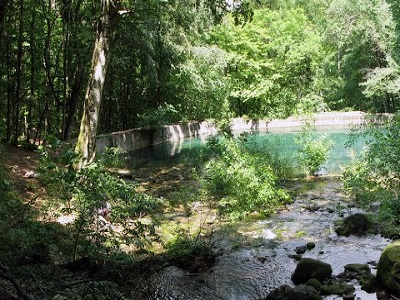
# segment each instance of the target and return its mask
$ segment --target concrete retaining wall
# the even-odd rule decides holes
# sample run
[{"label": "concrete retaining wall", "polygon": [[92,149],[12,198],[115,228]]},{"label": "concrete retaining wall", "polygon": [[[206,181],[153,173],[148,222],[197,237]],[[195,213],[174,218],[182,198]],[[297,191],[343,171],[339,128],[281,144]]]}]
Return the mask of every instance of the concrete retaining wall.
[{"label": "concrete retaining wall", "polygon": [[[191,122],[187,123],[166,126],[156,129],[139,128],[98,136],[96,145],[97,151],[102,152],[107,147],[118,147],[125,151],[130,151],[158,144],[167,141],[174,141],[190,137],[198,137],[217,133],[217,128],[214,122]],[[246,131],[267,132],[290,131],[299,130],[306,120],[312,120],[316,128],[343,128],[360,125],[365,123],[367,114],[360,112],[328,112],[314,115],[312,119],[308,116],[298,117],[292,117],[285,119],[281,119],[268,121],[264,120],[250,120],[238,118],[232,120],[232,130],[236,132]],[[380,119],[382,115],[376,118]]]}]

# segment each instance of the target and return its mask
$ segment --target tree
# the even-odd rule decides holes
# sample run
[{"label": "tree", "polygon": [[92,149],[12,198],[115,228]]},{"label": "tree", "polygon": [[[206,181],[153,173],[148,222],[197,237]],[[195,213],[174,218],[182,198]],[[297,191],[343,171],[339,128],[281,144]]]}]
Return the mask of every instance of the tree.
[{"label": "tree", "polygon": [[278,10],[260,9],[256,10],[252,22],[243,27],[234,25],[234,21],[224,23],[212,33],[209,43],[214,43],[227,52],[229,59],[227,71],[232,87],[229,97],[230,108],[236,116],[247,115],[251,117],[285,117],[292,114],[297,110],[297,106],[312,92],[316,71],[322,57],[320,34],[310,23],[303,9],[299,8],[292,8],[285,10]]},{"label": "tree", "polygon": [[119,2],[110,0],[101,0],[101,15],[98,21],[97,27],[96,38],[92,57],[91,68],[91,72],[84,102],[84,107],[80,130],[75,149],[80,156],[80,160],[77,167],[80,168],[91,162],[94,158],[95,154],[96,137],[105,80],[110,61],[113,33],[120,17],[119,8]]},{"label": "tree", "polygon": [[[107,71],[110,61],[112,41],[115,29],[121,15],[120,7],[121,3],[116,0],[101,0],[101,15],[98,21],[95,46],[93,52],[91,71],[90,77],[85,98],[84,108],[78,140],[75,149],[80,157],[80,160],[76,167],[81,168],[92,161],[95,155],[96,136],[100,114],[100,108],[102,100]],[[160,25],[162,21],[162,14],[160,10],[161,4],[165,2],[169,5],[169,1],[158,1],[148,1],[157,7],[156,16],[158,23],[156,23],[155,37],[155,54],[152,58],[156,67],[152,69],[156,75],[153,82],[155,91],[153,102],[155,104],[152,109],[158,109],[163,103],[161,97],[164,79],[162,65],[166,60],[164,55],[166,51],[162,42],[162,38],[163,29]],[[216,21],[220,21],[219,17],[226,12],[227,6],[225,0],[213,1],[206,0],[203,5],[201,1],[190,2],[189,6],[203,6],[210,10]],[[232,11],[237,24],[241,24],[246,22],[251,19],[251,6],[249,1],[244,1]],[[177,3],[185,3],[179,0]],[[171,5],[175,4],[172,0]]]},{"label": "tree", "polygon": [[371,70],[388,67],[389,65],[394,35],[394,27],[390,9],[385,0],[381,0],[366,2],[358,0],[333,0],[326,13],[327,19],[326,30],[324,36],[324,44],[327,49],[327,55],[324,64],[321,69],[321,84],[324,88],[326,98],[331,108],[335,110],[344,109],[354,109],[379,112],[385,111],[384,98],[367,98],[364,93],[364,87],[360,85]]}]

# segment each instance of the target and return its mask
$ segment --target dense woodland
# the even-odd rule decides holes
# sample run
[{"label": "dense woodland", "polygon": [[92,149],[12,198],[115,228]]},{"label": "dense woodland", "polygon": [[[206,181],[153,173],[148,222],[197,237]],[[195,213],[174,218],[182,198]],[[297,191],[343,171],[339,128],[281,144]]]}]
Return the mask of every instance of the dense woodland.
[{"label": "dense woodland", "polygon": [[[51,136],[63,140],[77,138],[83,113],[85,94],[92,85],[90,81],[96,38],[106,31],[108,46],[104,64],[107,69],[102,96],[98,134],[147,125],[156,125],[194,119],[199,120],[224,116],[247,116],[253,118],[267,118],[284,117],[305,111],[358,110],[373,112],[393,112],[398,109],[399,15],[399,4],[393,0],[360,1],[352,0],[297,1],[269,0],[236,2],[229,6],[225,1],[189,0],[149,1],[21,0],[17,1],[5,0],[0,3],[0,35],[1,39],[0,86],[1,139],[5,141],[34,143]],[[111,16],[107,26],[100,25],[107,13]]]},{"label": "dense woodland", "polygon": [[[291,179],[307,187],[309,177],[319,180],[318,174],[333,145],[327,136],[319,138],[306,123],[294,141],[299,153],[288,160],[278,147],[279,140],[250,145],[253,136],[234,137],[228,129],[230,117],[273,119],[329,111],[360,111],[372,113],[395,113],[379,127],[369,123],[361,134],[367,139],[365,150],[344,170],[340,178],[324,178],[320,180],[340,180],[349,199],[362,208],[379,201],[381,205],[380,213],[369,216],[386,237],[400,238],[400,168],[400,115],[396,113],[400,107],[400,2],[395,0],[120,0],[0,0],[0,192],[0,287],[12,299],[131,299],[139,273],[146,284],[147,275],[173,263],[198,271],[210,268],[217,254],[210,241],[211,234],[231,232],[237,244],[241,238],[231,223],[243,221],[250,217],[267,218],[292,201]],[[126,171],[125,155],[113,147],[94,158],[96,135],[139,127],[153,127],[185,121],[215,119],[224,138],[212,138],[193,161],[160,169]],[[223,225],[207,230],[202,226],[189,229],[189,219],[197,216],[191,209],[193,203],[199,203]],[[170,217],[173,213],[187,217],[187,228],[179,228],[166,239],[163,230],[173,232]]]}]

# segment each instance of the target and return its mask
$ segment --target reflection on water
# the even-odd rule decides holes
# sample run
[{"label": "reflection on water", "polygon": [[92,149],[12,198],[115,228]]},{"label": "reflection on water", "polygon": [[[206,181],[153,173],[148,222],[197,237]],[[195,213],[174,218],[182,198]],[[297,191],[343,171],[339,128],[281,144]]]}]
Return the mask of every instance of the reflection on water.
[{"label": "reflection on water", "polygon": [[[196,138],[188,138],[175,141],[171,141],[130,152],[129,155],[129,164],[131,167],[152,166],[159,166],[165,164],[177,164],[182,163],[191,165],[197,162],[206,143],[209,137],[207,134]],[[326,130],[316,132],[316,138],[326,134],[333,141],[334,145],[330,153],[330,157],[323,168],[323,173],[334,174],[339,174],[341,171],[341,167],[348,165],[351,160],[349,153],[352,148],[354,153],[361,153],[365,144],[365,138],[361,136],[354,138],[354,134],[349,131],[327,131]],[[256,149],[260,152],[273,154],[296,167],[298,163],[297,158],[299,147],[295,142],[295,137],[299,134],[295,132],[289,133],[286,132],[282,133],[272,133],[252,134],[247,139],[247,144],[250,149]],[[349,141],[352,136],[351,148],[348,147]]]}]

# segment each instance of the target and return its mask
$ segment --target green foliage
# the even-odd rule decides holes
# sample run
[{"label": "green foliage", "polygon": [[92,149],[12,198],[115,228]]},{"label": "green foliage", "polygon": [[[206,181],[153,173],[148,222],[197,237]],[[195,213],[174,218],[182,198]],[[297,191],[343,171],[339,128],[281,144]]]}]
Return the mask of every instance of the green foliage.
[{"label": "green foliage", "polygon": [[177,71],[169,84],[177,89],[175,96],[177,99],[185,99],[185,101],[180,101],[179,108],[180,116],[190,120],[201,120],[209,118],[220,118],[226,109],[225,104],[230,88],[230,81],[225,75],[228,64],[228,59],[225,51],[215,46],[207,47],[204,46],[200,47],[192,47],[184,62],[177,66]]},{"label": "green foliage", "polygon": [[107,167],[114,167],[116,168],[125,166],[126,154],[126,153],[119,148],[115,147],[106,147],[104,153],[101,154],[98,159],[101,164]]},{"label": "green foliage", "polygon": [[[398,104],[399,22],[399,4],[394,0],[363,1],[359,0],[322,0],[292,1],[276,0],[258,1],[248,0],[237,1],[229,8],[225,0],[177,0],[171,1],[139,0],[120,3],[129,13],[129,17],[122,17],[114,33],[112,59],[105,84],[99,128],[102,133],[127,129],[140,126],[173,123],[183,120],[217,118],[226,108],[231,115],[272,118],[287,116],[296,113],[352,109],[378,111],[395,111]],[[80,1],[62,1],[59,6],[46,1],[37,5],[31,1],[23,2],[23,8],[15,1],[3,1],[0,29],[2,37],[0,64],[0,138],[10,141],[41,142],[47,133],[63,140],[74,138],[79,130],[79,116],[83,108],[78,99],[83,99],[95,34],[95,22],[101,10],[98,2],[84,0]]]},{"label": "green foliage", "polygon": [[367,162],[364,160],[357,160],[354,154],[352,156],[352,163],[345,168],[342,174],[342,178],[344,183],[344,187],[347,192],[351,194],[358,204],[364,206],[368,206],[377,197],[379,198],[383,195],[378,196],[382,192],[374,181],[365,180],[371,176],[370,171]]},{"label": "green foliage", "polygon": [[[103,163],[108,160],[101,159],[77,171],[72,168],[76,156],[71,149],[67,149],[55,158],[51,158],[47,149],[42,149],[41,180],[47,185],[50,195],[56,199],[60,216],[67,215],[73,215],[74,249],[72,255],[74,259],[79,256],[83,256],[93,253],[106,253],[118,249],[121,243],[131,245],[140,248],[158,239],[155,233],[155,223],[151,216],[160,206],[158,199],[136,192],[134,185],[110,174]],[[104,208],[107,204],[111,205],[112,209],[108,220],[104,218],[98,213],[99,209]]]},{"label": "green foliage", "polygon": [[141,126],[150,127],[152,128],[166,125],[175,123],[179,121],[180,116],[177,113],[179,112],[173,107],[175,106],[165,103],[159,107],[156,110],[152,110],[138,116]]},{"label": "green foliage", "polygon": [[[365,86],[360,84],[365,82],[366,75],[371,78],[376,71],[382,68],[392,67],[391,53],[394,40],[394,22],[387,2],[383,0],[366,2],[359,0],[352,1],[344,0],[333,0],[326,12],[326,18],[324,44],[328,52],[320,74],[321,80],[321,87],[326,93],[326,99],[330,104],[331,109],[336,110],[350,108],[354,109],[380,112],[384,110],[385,95],[376,94],[371,97],[363,93]],[[367,79],[366,86],[372,87],[373,81]]]},{"label": "green foliage", "polygon": [[400,128],[400,115],[396,114],[393,118],[388,119],[383,126],[377,126],[373,124],[367,127],[364,133],[368,138],[367,147],[359,160],[355,160],[353,164],[346,168],[343,174],[343,178],[344,186],[350,195],[351,195],[361,204],[368,205],[372,202],[380,202],[381,204],[379,213],[380,223],[385,224],[384,231],[392,231],[397,226],[400,214],[399,206],[400,184],[400,169],[399,165],[400,155],[400,144],[399,140]]},{"label": "green foliage", "polygon": [[326,135],[319,138],[315,137],[315,133],[313,133],[309,124],[306,124],[302,129],[301,133],[300,133],[295,141],[300,147],[299,154],[299,158],[301,163],[307,170],[308,174],[313,175],[317,175],[329,157],[332,146],[333,148],[333,143],[331,139]]},{"label": "green foliage", "polygon": [[237,116],[247,115],[251,117],[284,117],[294,113],[297,103],[301,102],[303,97],[312,92],[313,82],[317,67],[322,58],[320,33],[310,24],[304,11],[300,8],[292,8],[285,10],[259,9],[255,11],[253,21],[242,27],[234,25],[234,21],[227,22],[216,28],[210,37],[209,43],[215,43],[228,53],[229,61],[228,73],[232,89],[229,97],[230,109]]},{"label": "green foliage", "polygon": [[298,164],[296,158],[292,154],[293,150],[288,148],[293,144],[290,136],[288,139],[283,139],[281,135],[271,133],[266,136],[266,139],[259,139],[255,136],[250,135],[246,140],[246,147],[250,153],[256,154],[263,161],[262,163],[270,166],[277,177],[277,180],[283,180],[292,178],[301,175],[298,171]]},{"label": "green foliage", "polygon": [[192,234],[182,229],[175,231],[175,238],[166,244],[166,248],[169,256],[172,260],[185,257],[192,259],[196,259],[197,256],[202,255],[206,255],[213,256],[213,250],[210,241],[203,237],[200,233],[196,234]]},{"label": "green foliage", "polygon": [[255,211],[265,214],[271,214],[281,205],[289,200],[288,194],[283,190],[276,186],[276,178],[270,166],[262,163],[263,161],[262,157],[249,153],[246,149],[242,140],[233,138],[226,136],[226,138],[220,139],[213,139],[207,144],[214,153],[214,158],[209,161],[205,168],[206,187],[210,194],[216,198],[219,202],[219,208],[222,213],[234,219],[239,219],[244,217],[248,214]]}]

